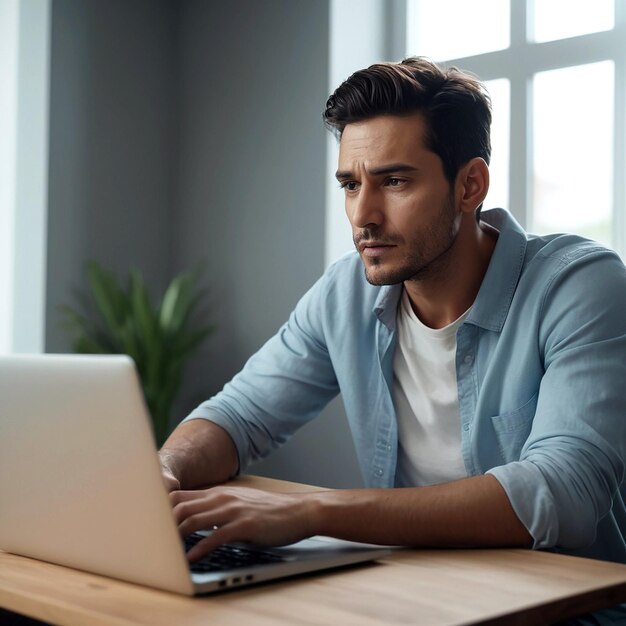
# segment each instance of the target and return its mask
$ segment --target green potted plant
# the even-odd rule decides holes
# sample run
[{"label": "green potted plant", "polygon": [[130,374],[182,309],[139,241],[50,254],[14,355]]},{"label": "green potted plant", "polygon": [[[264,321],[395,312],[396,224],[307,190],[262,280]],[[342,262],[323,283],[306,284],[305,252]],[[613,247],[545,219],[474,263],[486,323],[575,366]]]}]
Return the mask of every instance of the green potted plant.
[{"label": "green potted plant", "polygon": [[68,306],[62,307],[67,329],[72,334],[72,347],[75,352],[94,354],[127,354],[135,361],[152,421],[157,445],[161,446],[169,434],[170,416],[172,405],[180,390],[184,365],[215,327],[199,323],[194,315],[206,294],[197,286],[198,274],[191,272],[182,272],[172,280],[157,306],[152,304],[149,292],[141,275],[137,270],[131,270],[124,286],[113,274],[91,260],[86,265],[88,295],[81,294],[82,307],[78,311]]}]

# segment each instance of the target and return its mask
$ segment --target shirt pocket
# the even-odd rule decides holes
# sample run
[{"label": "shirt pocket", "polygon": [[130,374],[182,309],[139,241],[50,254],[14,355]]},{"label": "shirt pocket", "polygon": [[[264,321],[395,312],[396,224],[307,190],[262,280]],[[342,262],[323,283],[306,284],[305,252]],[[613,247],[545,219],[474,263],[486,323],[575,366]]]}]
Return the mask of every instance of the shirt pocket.
[{"label": "shirt pocket", "polygon": [[519,460],[522,448],[529,436],[537,406],[538,394],[536,394],[522,406],[515,410],[491,417],[492,422],[502,457],[506,463]]}]

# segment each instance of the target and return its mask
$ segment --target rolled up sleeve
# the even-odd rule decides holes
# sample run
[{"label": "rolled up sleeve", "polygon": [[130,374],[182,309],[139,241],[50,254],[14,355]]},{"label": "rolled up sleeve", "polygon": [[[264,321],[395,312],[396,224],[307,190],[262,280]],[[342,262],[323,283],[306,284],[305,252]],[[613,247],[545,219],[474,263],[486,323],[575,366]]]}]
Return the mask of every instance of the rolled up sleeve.
[{"label": "rolled up sleeve", "polygon": [[249,359],[242,371],[215,396],[197,407],[186,419],[208,419],[226,430],[236,444],[239,460],[239,471],[243,471],[249,463],[265,456],[274,448],[285,442],[297,429],[316,416],[338,392],[338,385],[332,363],[324,339],[324,306],[328,274],[326,274],[304,295],[287,321],[261,349]]},{"label": "rolled up sleeve", "polygon": [[530,434],[521,452],[520,460],[488,470],[503,486],[517,515],[533,537],[535,549],[558,547],[574,550],[589,546],[595,541],[598,524],[609,512],[624,477],[626,444],[626,268],[615,254],[598,247],[591,251],[587,249],[564,258],[547,287],[543,298],[538,339],[545,369],[540,387],[537,406]]}]

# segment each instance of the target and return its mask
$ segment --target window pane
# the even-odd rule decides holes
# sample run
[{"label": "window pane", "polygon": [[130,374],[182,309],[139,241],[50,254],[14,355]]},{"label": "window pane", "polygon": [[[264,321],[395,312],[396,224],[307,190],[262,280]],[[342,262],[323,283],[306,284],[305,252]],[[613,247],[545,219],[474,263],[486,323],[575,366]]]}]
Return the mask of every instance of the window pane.
[{"label": "window pane", "polygon": [[[509,0],[407,0],[407,54],[412,55],[422,55],[438,61],[474,55],[508,48],[510,40],[510,29],[509,25],[510,5]],[[490,19],[484,19],[487,14]]]},{"label": "window pane", "polygon": [[548,41],[577,36],[584,34],[609,30],[614,27],[614,0],[534,0],[533,14],[534,34],[533,39],[538,42]]},{"label": "window pane", "polygon": [[613,111],[614,67],[611,61],[597,63],[538,73],[534,79],[534,127],[533,131],[534,161],[533,183],[534,197],[532,230],[540,234],[565,231],[574,232],[611,245],[612,216],[613,146]]},{"label": "window pane", "polygon": [[497,207],[510,209],[509,204],[509,157],[510,135],[510,82],[507,78],[498,80],[486,81],[485,85],[491,96],[493,113],[491,133],[492,152],[490,167],[490,189],[483,206],[487,209]]}]

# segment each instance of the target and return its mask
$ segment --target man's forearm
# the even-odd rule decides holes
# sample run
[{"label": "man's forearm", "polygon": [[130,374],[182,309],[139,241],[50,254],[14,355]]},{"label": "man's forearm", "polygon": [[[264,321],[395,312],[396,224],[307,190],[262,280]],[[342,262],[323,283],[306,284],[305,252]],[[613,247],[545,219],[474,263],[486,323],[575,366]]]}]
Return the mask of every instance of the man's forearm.
[{"label": "man's forearm", "polygon": [[173,491],[170,496],[181,535],[212,527],[214,532],[194,546],[188,555],[191,560],[197,559],[224,543],[242,541],[264,545],[282,545],[317,534],[369,543],[429,547],[530,547],[533,540],[515,514],[503,489],[493,476],[486,475],[435,486],[399,489],[330,490],[299,493],[279,493],[228,485],[199,491]]},{"label": "man's forearm", "polygon": [[236,448],[230,436],[219,426],[207,420],[201,419],[195,419],[183,423],[177,427],[164,444],[159,453],[163,468],[171,473],[180,483],[181,489],[193,489],[202,486],[226,481],[234,475],[238,467],[238,460]]},{"label": "man's forearm", "polygon": [[429,487],[396,489],[368,489],[319,492],[304,496],[311,499],[316,533],[357,541],[395,545],[451,547],[531,546],[532,538],[519,520],[499,482],[490,474]]}]

